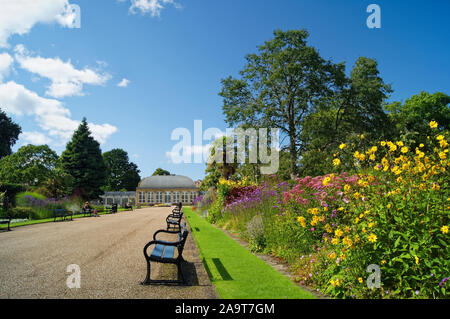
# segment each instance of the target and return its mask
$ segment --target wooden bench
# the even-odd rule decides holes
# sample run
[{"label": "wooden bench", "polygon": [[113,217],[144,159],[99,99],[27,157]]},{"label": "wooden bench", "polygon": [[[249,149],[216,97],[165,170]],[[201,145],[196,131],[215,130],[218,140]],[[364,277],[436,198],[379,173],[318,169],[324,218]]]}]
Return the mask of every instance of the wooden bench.
[{"label": "wooden bench", "polygon": [[[187,237],[189,232],[184,227],[178,231],[159,230],[155,233],[152,241],[145,245],[144,250],[144,254],[147,264],[147,272],[145,280],[140,284],[145,285],[170,284],[186,284],[185,278],[182,273],[181,264],[185,261],[182,255]],[[178,272],[178,280],[152,280],[150,276],[151,272],[151,261],[155,262],[176,264]],[[177,235],[177,241],[173,242],[157,240],[157,235],[161,233],[173,234]],[[154,246],[152,252],[148,255],[148,249],[150,246]]]},{"label": "wooden bench", "polygon": [[92,209],[88,209],[82,208],[82,211],[81,212],[84,216],[85,218],[88,214],[89,216],[90,218],[94,213],[94,209],[90,208]]},{"label": "wooden bench", "polygon": [[11,217],[7,216],[0,216],[0,224],[5,224],[9,225],[7,227],[7,231],[11,231],[10,226],[11,221]]},{"label": "wooden bench", "polygon": [[54,222],[56,222],[56,220],[58,217],[61,218],[62,221],[66,220],[66,216],[68,218],[70,215],[70,220],[73,220],[73,213],[66,211],[68,210],[62,209],[55,209],[53,212],[54,218]]},{"label": "wooden bench", "polygon": [[173,213],[167,216],[166,220],[167,226],[167,230],[173,230],[178,231],[181,229],[180,224],[183,217],[183,213],[182,210],[179,214]]}]

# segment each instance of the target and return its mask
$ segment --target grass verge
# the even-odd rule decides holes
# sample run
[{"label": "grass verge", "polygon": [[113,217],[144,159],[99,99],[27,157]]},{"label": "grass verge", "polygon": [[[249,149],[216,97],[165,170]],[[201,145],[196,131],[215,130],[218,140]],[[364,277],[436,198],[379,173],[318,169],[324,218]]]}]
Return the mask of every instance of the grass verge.
[{"label": "grass verge", "polygon": [[237,243],[223,232],[210,224],[188,207],[184,207],[183,210],[188,221],[194,238],[199,250],[200,255],[206,270],[220,297],[226,299],[315,299],[315,296],[297,286],[290,280],[275,270],[270,266]]}]

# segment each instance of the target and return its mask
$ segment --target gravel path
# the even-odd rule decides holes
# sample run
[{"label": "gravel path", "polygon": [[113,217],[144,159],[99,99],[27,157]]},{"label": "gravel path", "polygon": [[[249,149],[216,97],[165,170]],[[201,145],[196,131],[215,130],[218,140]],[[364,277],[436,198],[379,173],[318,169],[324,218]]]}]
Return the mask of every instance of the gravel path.
[{"label": "gravel path", "polygon": [[[183,272],[187,278],[189,286],[143,286],[139,284],[145,277],[146,265],[142,250],[145,244],[151,240],[154,232],[165,227],[165,218],[171,212],[171,208],[148,208],[129,212],[76,219],[72,221],[40,224],[14,228],[11,232],[0,231],[0,298],[143,298],[160,299],[218,298],[215,288],[211,284],[202,263],[199,259],[197,248],[191,234],[188,237],[183,255],[188,262],[183,268]],[[152,279],[176,279],[176,265],[152,263]],[[71,264],[78,264],[81,270],[81,288],[69,289],[65,283],[70,274],[66,267]]]}]

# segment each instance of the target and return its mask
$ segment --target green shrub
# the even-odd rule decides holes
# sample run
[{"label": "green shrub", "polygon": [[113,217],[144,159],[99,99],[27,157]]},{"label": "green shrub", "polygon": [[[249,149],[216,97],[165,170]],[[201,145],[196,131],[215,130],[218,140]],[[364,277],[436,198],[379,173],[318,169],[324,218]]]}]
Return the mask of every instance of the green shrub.
[{"label": "green shrub", "polygon": [[33,217],[35,213],[32,208],[28,207],[16,207],[9,211],[9,216],[14,219],[33,219]]}]

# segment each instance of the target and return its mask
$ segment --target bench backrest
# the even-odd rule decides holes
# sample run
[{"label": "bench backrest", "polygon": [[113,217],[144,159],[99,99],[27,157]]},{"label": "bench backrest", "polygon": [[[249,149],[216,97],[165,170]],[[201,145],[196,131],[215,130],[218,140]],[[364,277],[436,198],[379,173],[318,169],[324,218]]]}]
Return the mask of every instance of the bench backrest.
[{"label": "bench backrest", "polygon": [[65,212],[65,210],[63,209],[54,209],[54,214],[64,214]]}]

